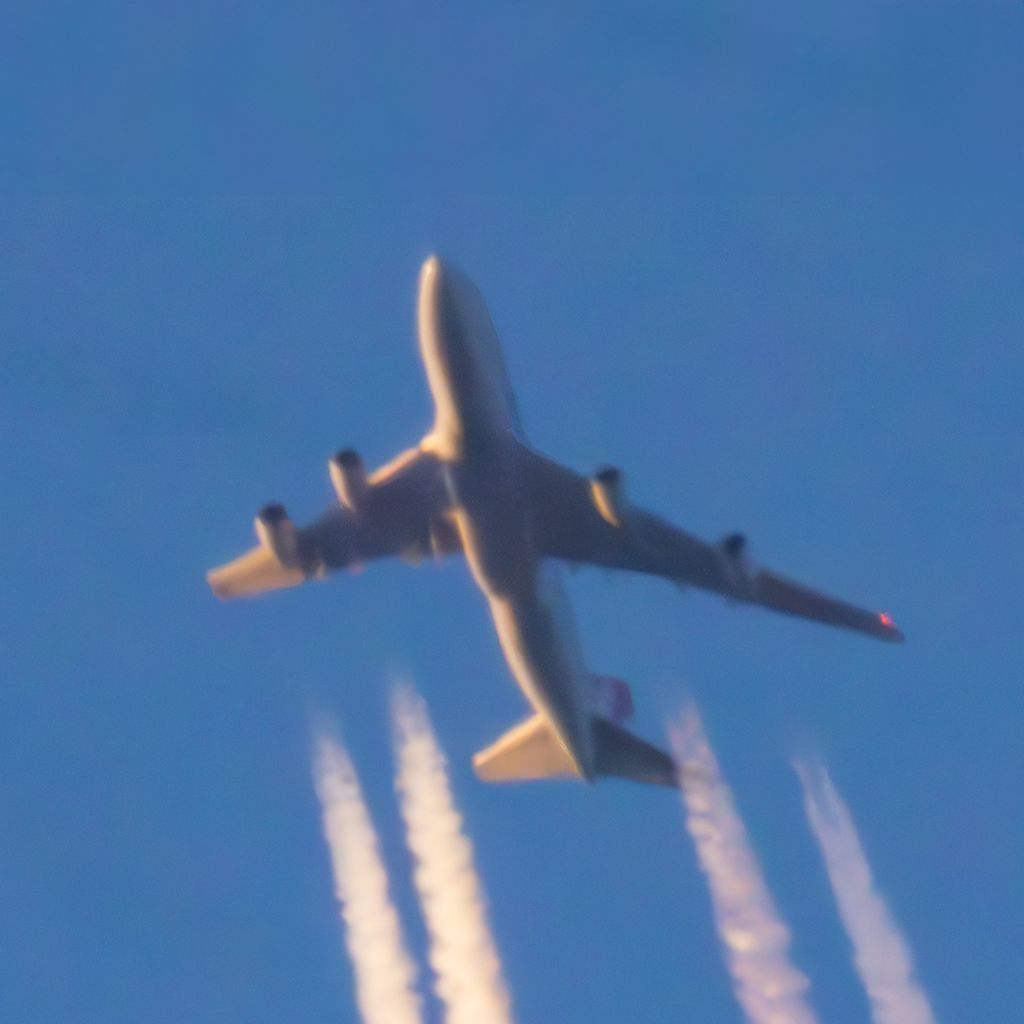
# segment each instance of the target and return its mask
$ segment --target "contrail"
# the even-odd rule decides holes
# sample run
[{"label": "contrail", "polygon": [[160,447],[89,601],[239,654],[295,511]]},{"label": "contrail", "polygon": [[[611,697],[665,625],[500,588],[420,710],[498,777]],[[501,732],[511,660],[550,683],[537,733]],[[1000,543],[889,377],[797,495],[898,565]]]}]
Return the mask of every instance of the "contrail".
[{"label": "contrail", "polygon": [[346,930],[346,943],[354,969],[357,1003],[365,1024],[421,1024],[420,998],[415,990],[417,970],[404,945],[399,917],[388,896],[388,880],[377,839],[352,762],[343,748],[323,732],[317,735],[313,779],[322,806],[324,832],[330,851],[337,898]]},{"label": "contrail", "polygon": [[789,933],[771,895],[732,796],[707,739],[696,707],[691,703],[684,708],[679,723],[669,729],[677,762],[688,830],[694,842],[700,864],[708,880],[715,922],[738,1000],[751,1024],[815,1024],[816,1018],[806,999],[809,981],[788,959]]},{"label": "contrail", "polygon": [[812,830],[821,850],[841,918],[853,946],[855,967],[868,994],[873,1024],[934,1024],[935,1020],[928,998],[916,979],[909,947],[874,883],[871,870],[848,808],[836,790],[823,763],[817,759],[795,759],[793,763],[803,789],[806,813]]},{"label": "contrail", "polygon": [[397,786],[407,830],[408,845],[415,859],[414,881],[421,901],[430,941],[429,959],[436,978],[436,991],[445,1008],[447,1024],[505,1024],[512,1021],[510,999],[486,916],[486,899],[474,865],[472,844],[462,831],[462,819],[454,804],[448,780],[445,759],[432,730],[424,702],[410,687],[402,686],[394,692],[393,713],[398,763]]}]

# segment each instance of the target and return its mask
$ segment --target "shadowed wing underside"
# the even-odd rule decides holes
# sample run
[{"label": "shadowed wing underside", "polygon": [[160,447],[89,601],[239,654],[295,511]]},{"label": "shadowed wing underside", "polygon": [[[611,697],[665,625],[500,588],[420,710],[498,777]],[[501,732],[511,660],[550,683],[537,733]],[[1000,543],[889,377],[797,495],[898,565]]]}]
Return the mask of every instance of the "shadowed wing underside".
[{"label": "shadowed wing underside", "polygon": [[864,609],[824,594],[749,562],[744,537],[734,533],[716,544],[706,542],[633,505],[627,505],[619,521],[601,512],[591,480],[525,448],[522,453],[521,475],[531,511],[533,540],[540,555],[569,561],[650,574],[722,594],[732,600],[756,604],[780,612],[862,632],[893,642],[904,638],[887,614]]},{"label": "shadowed wing underside", "polygon": [[372,474],[356,508],[335,505],[307,527],[294,530],[294,546],[283,556],[266,545],[260,545],[231,562],[210,571],[206,579],[217,596],[226,599],[296,585],[334,570],[357,566],[379,557],[398,556],[413,560],[447,555],[461,550],[459,539],[448,518],[449,502],[440,461],[432,454],[414,447]]}]

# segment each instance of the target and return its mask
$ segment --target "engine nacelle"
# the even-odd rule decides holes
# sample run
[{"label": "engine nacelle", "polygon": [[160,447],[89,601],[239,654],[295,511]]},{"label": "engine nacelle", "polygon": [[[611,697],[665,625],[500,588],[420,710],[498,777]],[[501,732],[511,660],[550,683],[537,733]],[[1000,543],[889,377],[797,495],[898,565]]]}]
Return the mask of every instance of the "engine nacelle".
[{"label": "engine nacelle", "polygon": [[280,504],[269,504],[260,511],[255,520],[255,530],[261,545],[271,551],[280,565],[286,568],[295,568],[299,566],[298,536],[294,525],[288,516],[284,506]]},{"label": "engine nacelle", "polygon": [[361,458],[353,449],[342,449],[329,460],[329,474],[339,503],[345,508],[355,512],[361,507],[369,486],[366,471]]},{"label": "engine nacelle", "polygon": [[724,535],[718,544],[728,572],[737,588],[742,591],[746,591],[750,588],[754,571],[753,565],[749,556],[749,549],[746,535],[737,532]]},{"label": "engine nacelle", "polygon": [[598,469],[591,480],[591,496],[597,510],[606,521],[616,527],[622,527],[625,519],[626,499],[623,475],[617,467],[605,466]]}]

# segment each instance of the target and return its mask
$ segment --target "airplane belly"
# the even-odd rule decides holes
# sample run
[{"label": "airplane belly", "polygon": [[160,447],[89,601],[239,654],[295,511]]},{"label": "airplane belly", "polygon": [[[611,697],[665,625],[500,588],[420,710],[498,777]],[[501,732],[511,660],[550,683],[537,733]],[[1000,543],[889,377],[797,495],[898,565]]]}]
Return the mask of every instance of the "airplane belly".
[{"label": "airplane belly", "polygon": [[534,709],[543,716],[572,759],[582,777],[592,779],[596,774],[595,755],[590,713],[582,691],[581,667],[572,663],[571,646],[563,642],[556,618],[537,593],[510,597],[496,597],[489,600],[491,612],[504,654],[518,685]]},{"label": "airplane belly", "polygon": [[523,593],[532,588],[536,559],[528,533],[526,509],[512,481],[510,461],[498,453],[485,464],[467,460],[447,466],[448,483],[453,501],[453,517],[468,563],[477,583],[488,597]]}]

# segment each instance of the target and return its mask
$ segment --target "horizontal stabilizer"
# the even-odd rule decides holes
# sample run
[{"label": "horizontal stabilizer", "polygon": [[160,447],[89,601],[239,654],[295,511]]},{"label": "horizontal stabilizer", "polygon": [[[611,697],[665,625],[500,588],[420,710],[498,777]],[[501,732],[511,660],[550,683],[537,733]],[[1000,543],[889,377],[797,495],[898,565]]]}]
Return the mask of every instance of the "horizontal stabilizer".
[{"label": "horizontal stabilizer", "polygon": [[590,703],[592,713],[619,724],[633,715],[634,707],[630,686],[624,681],[614,677],[592,674],[588,678],[590,689]]},{"label": "horizontal stabilizer", "polygon": [[473,763],[474,769],[481,780],[490,782],[579,777],[579,773],[572,759],[541,715],[536,714],[503,735],[494,743],[474,756]]},{"label": "horizontal stabilizer", "polygon": [[641,782],[671,786],[677,786],[677,767],[669,755],[610,721],[596,716],[592,724],[596,753],[596,767],[598,775],[610,775]]},{"label": "horizontal stabilizer", "polygon": [[[489,782],[505,782],[560,778],[582,778],[573,759],[539,713],[512,729],[474,757],[473,764],[479,779]],[[668,786],[677,786],[676,765],[667,754],[605,718],[594,716],[591,720],[595,746],[597,774]]]},{"label": "horizontal stabilizer", "polygon": [[225,600],[241,596],[252,595],[275,589],[294,586],[304,582],[306,575],[300,569],[283,567],[270,549],[259,545],[233,561],[207,572],[207,581],[216,596]]}]

